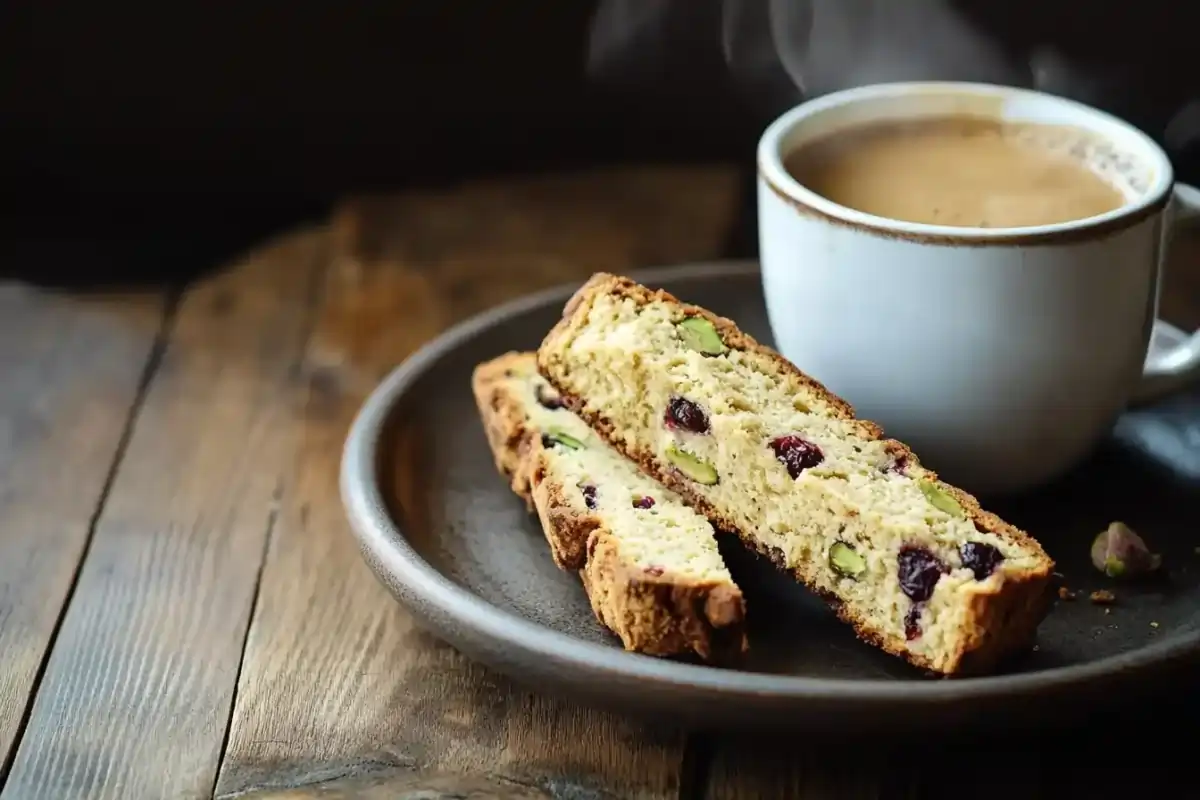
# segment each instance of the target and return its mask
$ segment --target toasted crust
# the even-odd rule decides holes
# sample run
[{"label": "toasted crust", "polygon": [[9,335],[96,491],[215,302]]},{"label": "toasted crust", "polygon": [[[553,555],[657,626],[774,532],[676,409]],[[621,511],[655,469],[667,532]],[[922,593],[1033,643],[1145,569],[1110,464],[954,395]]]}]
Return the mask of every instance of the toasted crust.
[{"label": "toasted crust", "polygon": [[590,538],[591,552],[581,576],[596,618],[620,637],[627,650],[665,656],[692,652],[704,660],[722,660],[739,655],[747,649],[744,627],[744,603],[740,590],[731,583],[697,584],[672,579],[669,575],[654,577],[631,569],[623,562],[611,531],[599,528]]},{"label": "toasted crust", "polygon": [[541,442],[541,432],[531,425],[520,398],[507,387],[511,377],[536,371],[534,353],[508,353],[476,367],[472,380],[473,391],[498,470],[539,517],[555,563],[565,570],[578,571],[597,620],[619,637],[627,650],[662,656],[694,654],[703,659],[722,659],[745,651],[744,601],[740,590],[731,582],[700,582],[669,573],[652,575],[621,560],[618,534],[605,526],[602,519],[574,501],[561,480],[555,476]]},{"label": "toasted crust", "polygon": [[504,381],[530,368],[527,354],[508,352],[490,361],[477,365],[472,374],[472,389],[497,470],[508,480],[513,491],[525,501],[528,509],[533,512],[533,504],[529,481],[528,467],[531,447],[536,436],[534,429],[527,424],[527,416],[518,398],[504,388]]},{"label": "toasted crust", "polygon": [[[781,373],[792,375],[828,404],[834,416],[854,422],[864,439],[884,440],[882,428],[872,422],[855,419],[852,407],[777,353],[741,331],[732,321],[685,302],[662,290],[651,290],[627,278],[598,272],[568,300],[561,319],[545,338],[538,352],[538,370],[561,393],[564,403],[613,446],[635,462],[645,472],[681,496],[720,529],[736,533],[745,544],[783,569],[783,553],[758,543],[729,518],[696,492],[694,485],[673,471],[660,468],[651,452],[637,447],[618,434],[610,420],[586,406],[586,399],[571,393],[563,378],[571,370],[563,360],[561,342],[585,323],[588,311],[597,298],[608,295],[629,298],[641,306],[655,301],[677,305],[686,316],[702,316],[714,325],[730,349],[756,352],[769,358]],[[893,643],[829,593],[818,592],[838,616],[853,627],[860,639],[904,659],[918,667],[949,676],[990,672],[1007,656],[1028,648],[1051,602],[1050,585],[1054,564],[1032,537],[983,508],[972,494],[939,481],[934,473],[922,467],[926,477],[956,499],[977,528],[1006,539],[1043,556],[1036,566],[1010,575],[998,586],[983,584],[971,599],[962,647],[939,669],[921,654],[912,653]],[[919,467],[918,457],[904,443],[887,439],[888,449]],[[815,571],[803,563],[791,571],[794,578],[812,589]]]}]

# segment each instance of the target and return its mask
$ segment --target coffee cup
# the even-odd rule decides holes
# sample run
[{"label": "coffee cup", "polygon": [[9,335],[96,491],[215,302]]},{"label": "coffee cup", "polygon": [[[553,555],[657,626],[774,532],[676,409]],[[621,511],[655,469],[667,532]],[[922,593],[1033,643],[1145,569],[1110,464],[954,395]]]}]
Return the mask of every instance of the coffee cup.
[{"label": "coffee cup", "polygon": [[[822,96],[786,112],[765,130],[758,147],[758,209],[762,279],[770,324],[777,348],[794,363],[851,403],[860,417],[877,421],[888,435],[905,441],[940,475],[980,495],[1008,494],[1041,485],[1077,465],[1107,433],[1128,403],[1173,390],[1200,375],[1200,334],[1186,334],[1156,318],[1161,272],[1173,228],[1200,213],[1200,190],[1175,183],[1169,158],[1149,136],[1111,115],[1064,98],[1017,88],[965,83],[894,83],[868,86]],[[1058,131],[1057,146],[1121,192],[1114,206],[1078,219],[971,226],[893,218],[839,203],[793,176],[785,163],[793,154],[840,137],[854,159],[855,131],[955,119],[985,120],[1016,129]],[[894,179],[898,201],[920,194],[919,173],[910,188]]]}]

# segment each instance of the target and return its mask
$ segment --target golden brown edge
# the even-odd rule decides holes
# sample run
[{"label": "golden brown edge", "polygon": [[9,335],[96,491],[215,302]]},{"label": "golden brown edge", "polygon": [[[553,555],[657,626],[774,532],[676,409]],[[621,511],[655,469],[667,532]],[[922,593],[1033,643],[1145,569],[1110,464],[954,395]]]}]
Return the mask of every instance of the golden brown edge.
[{"label": "golden brown edge", "polygon": [[589,538],[589,554],[581,575],[594,612],[601,623],[618,634],[627,650],[663,656],[693,653],[703,660],[726,661],[746,652],[745,605],[740,589],[731,582],[695,582],[673,578],[668,574],[654,577],[622,561],[616,539],[608,529],[599,528]]},{"label": "golden brown edge", "polygon": [[[864,619],[855,617],[833,594],[813,589],[811,573],[802,566],[792,570],[793,577],[815,591],[843,621],[852,626],[860,639],[921,668],[949,676],[976,674],[989,671],[1006,657],[1029,646],[1051,602],[1050,586],[1054,565],[1036,539],[981,507],[975,496],[939,480],[935,473],[922,467],[916,455],[903,442],[888,440],[888,447],[956,500],[979,530],[996,534],[1041,555],[1043,563],[1022,572],[1010,573],[1003,583],[982,584],[971,600],[974,630],[962,639],[961,649],[939,668],[921,655],[909,652],[903,644],[871,628]],[[562,367],[555,352],[555,343],[584,322],[587,309],[597,297],[609,294],[628,298],[641,305],[657,301],[678,305],[686,316],[700,316],[712,323],[730,348],[755,352],[772,360],[780,370],[789,373],[829,405],[834,416],[856,422],[861,435],[868,440],[883,440],[883,430],[873,422],[855,419],[852,407],[776,352],[741,331],[735,323],[698,306],[684,303],[666,291],[649,289],[628,278],[605,273],[595,273],[565,304],[562,317],[539,346],[537,361],[540,373],[559,391],[567,405],[612,446],[639,465],[644,472],[676,492],[720,529],[736,533],[743,543],[784,570],[783,554],[754,541],[695,492],[693,485],[674,472],[659,468],[652,453],[636,451],[617,435],[611,422],[595,411],[587,410],[584,400],[568,391],[557,370]]]},{"label": "golden brown edge", "polygon": [[526,423],[526,416],[519,400],[504,389],[503,381],[531,366],[525,353],[509,352],[474,367],[472,375],[472,390],[497,470],[508,481],[513,492],[525,500],[528,510],[534,511],[529,482],[528,468],[529,452],[533,444],[534,432]]},{"label": "golden brown edge", "polygon": [[512,489],[536,510],[555,562],[563,570],[578,571],[592,608],[599,622],[618,636],[627,650],[662,656],[694,653],[702,659],[724,659],[744,652],[747,646],[744,627],[745,605],[740,589],[731,582],[697,582],[669,574],[649,575],[621,560],[616,535],[595,515],[573,504],[564,486],[549,475],[546,450],[541,446],[540,432],[528,424],[522,401],[505,389],[504,380],[535,370],[535,354],[510,352],[476,366],[472,378],[472,388],[498,471],[510,481]]}]

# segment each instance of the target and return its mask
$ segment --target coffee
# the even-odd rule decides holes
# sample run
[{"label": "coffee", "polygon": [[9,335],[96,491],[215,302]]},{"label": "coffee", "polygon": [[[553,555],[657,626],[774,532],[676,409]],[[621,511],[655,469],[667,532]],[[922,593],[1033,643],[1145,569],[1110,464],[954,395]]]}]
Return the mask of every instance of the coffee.
[{"label": "coffee", "polygon": [[1096,152],[1104,153],[1085,132],[1065,127],[1005,122],[969,117],[937,117],[920,120],[863,125],[806,143],[785,157],[785,168],[803,186],[840,205],[889,219],[958,227],[1005,228],[1044,225],[1087,218],[1124,206],[1126,194],[1099,174]]}]

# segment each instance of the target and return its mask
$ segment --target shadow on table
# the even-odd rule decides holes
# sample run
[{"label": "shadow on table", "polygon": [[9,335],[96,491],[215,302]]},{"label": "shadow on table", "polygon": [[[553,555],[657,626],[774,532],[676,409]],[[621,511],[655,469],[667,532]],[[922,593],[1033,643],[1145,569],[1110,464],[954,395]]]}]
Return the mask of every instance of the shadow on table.
[{"label": "shadow on table", "polygon": [[940,740],[859,742],[843,747],[825,740],[749,736],[725,741],[704,735],[695,741],[697,763],[705,766],[703,778],[712,789],[710,796],[733,796],[733,792],[722,792],[721,786],[738,786],[736,796],[789,797],[900,797],[928,800],[943,798],[1066,798],[1193,797],[1192,763],[1180,746],[1180,736],[1189,737],[1190,717],[1173,707],[1158,706],[1156,725],[1100,716],[1091,728],[1048,736],[961,739],[953,730]]},{"label": "shadow on table", "polygon": [[45,287],[81,291],[179,287],[221,267],[277,233],[328,217],[329,201],[321,198],[293,197],[236,198],[223,196],[141,199],[120,195],[97,195],[57,199],[0,217],[0,280],[17,280]]}]

